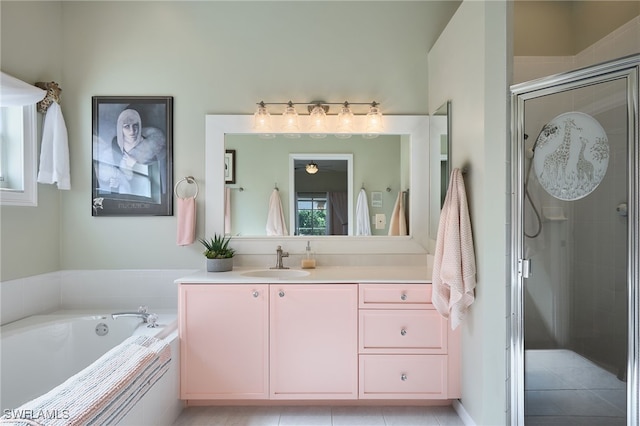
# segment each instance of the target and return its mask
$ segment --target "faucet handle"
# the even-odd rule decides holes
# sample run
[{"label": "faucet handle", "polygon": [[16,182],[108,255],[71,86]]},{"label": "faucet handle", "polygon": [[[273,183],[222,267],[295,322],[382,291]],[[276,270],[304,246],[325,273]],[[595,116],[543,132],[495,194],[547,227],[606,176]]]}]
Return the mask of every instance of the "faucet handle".
[{"label": "faucet handle", "polygon": [[148,329],[149,328],[155,328],[157,327],[158,315],[156,314],[149,314],[149,315],[146,320]]},{"label": "faucet handle", "polygon": [[140,307],[139,305],[138,312],[141,313],[148,313],[148,307],[145,305],[141,305]]}]

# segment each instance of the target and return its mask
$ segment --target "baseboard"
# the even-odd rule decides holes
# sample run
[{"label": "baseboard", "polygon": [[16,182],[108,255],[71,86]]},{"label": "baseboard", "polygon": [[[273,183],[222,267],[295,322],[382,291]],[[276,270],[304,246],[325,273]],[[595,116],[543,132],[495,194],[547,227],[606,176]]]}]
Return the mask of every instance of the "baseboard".
[{"label": "baseboard", "polygon": [[464,407],[460,401],[461,400],[454,400],[452,404],[452,406],[460,418],[463,422],[465,426],[476,426],[475,422],[473,420]]}]

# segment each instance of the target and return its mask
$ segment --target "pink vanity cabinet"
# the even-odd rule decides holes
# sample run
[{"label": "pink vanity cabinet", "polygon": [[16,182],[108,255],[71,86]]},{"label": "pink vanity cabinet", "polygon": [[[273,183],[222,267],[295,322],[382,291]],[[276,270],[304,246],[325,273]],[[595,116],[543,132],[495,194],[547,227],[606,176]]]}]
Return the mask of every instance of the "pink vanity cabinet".
[{"label": "pink vanity cabinet", "polygon": [[459,380],[459,335],[450,330],[449,323],[438,314],[431,302],[431,284],[411,284],[368,283],[359,285],[359,399],[451,399],[460,397]]},{"label": "pink vanity cabinet", "polygon": [[196,400],[277,399],[281,400],[324,399],[357,399],[358,391],[357,320],[358,284],[181,284],[179,291],[181,366],[181,399]]},{"label": "pink vanity cabinet", "polygon": [[181,281],[179,287],[179,316],[181,385],[180,398],[200,404],[217,400],[235,401],[270,400],[274,403],[299,400],[400,400],[447,400],[460,398],[460,341],[458,333],[450,330],[449,323],[438,314],[431,303],[431,284],[414,281],[410,283],[396,282],[335,283],[329,282],[214,283]]},{"label": "pink vanity cabinet", "polygon": [[270,394],[272,399],[357,399],[358,393],[357,318],[358,292],[357,284],[270,284],[271,307],[270,314]]},{"label": "pink vanity cabinet", "polygon": [[210,285],[194,284],[180,284],[179,292],[180,375],[180,399],[191,400],[240,399],[267,399],[269,394],[269,366],[268,362],[269,340],[269,289],[267,284],[250,285],[244,284],[231,285],[223,284]]}]

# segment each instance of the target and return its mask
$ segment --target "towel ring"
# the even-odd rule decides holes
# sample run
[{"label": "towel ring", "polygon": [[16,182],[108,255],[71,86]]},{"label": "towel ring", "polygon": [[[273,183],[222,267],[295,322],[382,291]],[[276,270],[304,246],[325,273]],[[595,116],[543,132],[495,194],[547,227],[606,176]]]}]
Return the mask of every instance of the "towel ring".
[{"label": "towel ring", "polygon": [[178,188],[181,183],[186,181],[189,184],[195,184],[196,186],[196,190],[194,195],[193,198],[196,199],[199,192],[199,187],[196,180],[192,176],[188,176],[183,178],[176,183],[174,187],[174,192],[177,198],[183,198],[178,195]]}]

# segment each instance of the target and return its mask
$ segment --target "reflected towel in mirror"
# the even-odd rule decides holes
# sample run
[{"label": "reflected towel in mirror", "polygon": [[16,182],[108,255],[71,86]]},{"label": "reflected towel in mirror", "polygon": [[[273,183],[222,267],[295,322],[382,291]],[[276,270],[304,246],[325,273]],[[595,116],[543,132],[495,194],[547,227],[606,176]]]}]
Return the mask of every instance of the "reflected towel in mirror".
[{"label": "reflected towel in mirror", "polygon": [[404,198],[401,190],[398,194],[397,198],[390,220],[388,235],[391,236],[403,236],[407,235],[406,217],[405,215]]},{"label": "reflected towel in mirror", "polygon": [[364,188],[362,188],[359,193],[357,200],[356,209],[356,235],[362,235],[366,236],[371,235],[370,220],[369,216],[368,203],[366,192]]},{"label": "reflected towel in mirror", "polygon": [[274,189],[269,200],[269,207],[266,228],[267,236],[284,236],[288,235],[281,202],[278,189]]}]

